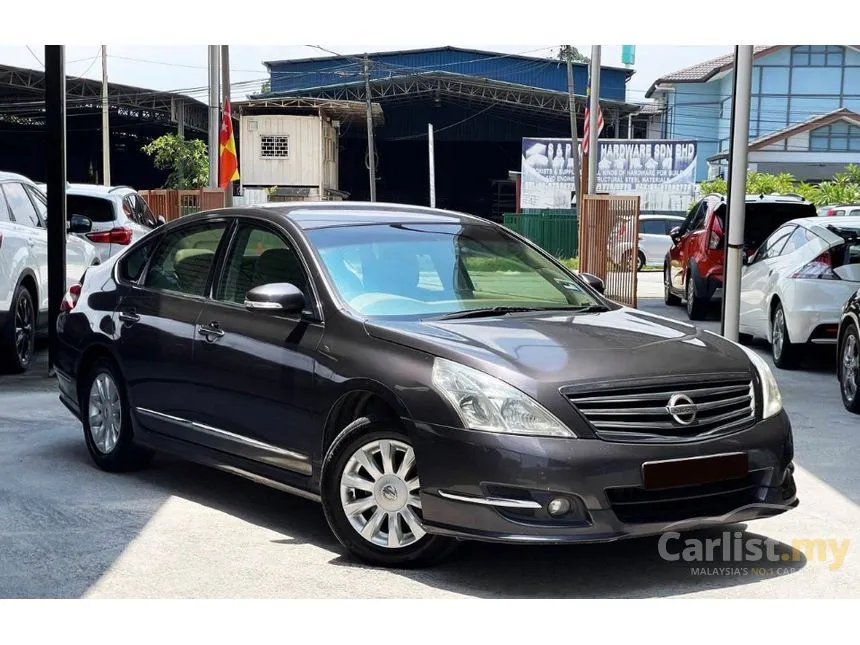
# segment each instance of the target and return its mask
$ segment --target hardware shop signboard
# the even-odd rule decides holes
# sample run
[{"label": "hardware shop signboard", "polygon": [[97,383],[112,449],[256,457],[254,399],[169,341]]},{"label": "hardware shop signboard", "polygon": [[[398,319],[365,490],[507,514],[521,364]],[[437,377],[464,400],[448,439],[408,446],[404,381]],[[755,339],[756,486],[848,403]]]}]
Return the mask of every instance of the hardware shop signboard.
[{"label": "hardware shop signboard", "polygon": [[[686,212],[691,202],[695,199],[697,148],[696,142],[689,140],[629,140],[610,139],[598,141],[598,171],[597,192],[621,195],[640,195],[640,209],[644,211],[653,210]],[[571,141],[563,138],[524,138],[522,144],[522,164],[521,209],[567,209],[576,202]]]}]

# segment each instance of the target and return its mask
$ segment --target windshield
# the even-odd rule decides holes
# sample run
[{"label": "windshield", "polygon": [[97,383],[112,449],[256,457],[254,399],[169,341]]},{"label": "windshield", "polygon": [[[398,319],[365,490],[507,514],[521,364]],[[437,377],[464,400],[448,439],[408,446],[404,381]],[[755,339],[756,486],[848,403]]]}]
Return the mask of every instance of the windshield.
[{"label": "windshield", "polygon": [[471,224],[380,224],[324,228],[308,231],[308,236],[316,248],[337,291],[350,308],[360,315],[371,317],[421,317],[492,308],[560,309],[602,305],[568,274],[535,251],[498,228]]}]

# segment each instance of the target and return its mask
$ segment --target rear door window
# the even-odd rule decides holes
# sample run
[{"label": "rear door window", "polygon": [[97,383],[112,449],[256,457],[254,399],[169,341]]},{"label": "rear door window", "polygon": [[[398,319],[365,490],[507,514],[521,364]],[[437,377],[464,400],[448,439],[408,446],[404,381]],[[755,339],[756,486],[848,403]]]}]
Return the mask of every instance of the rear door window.
[{"label": "rear door window", "polygon": [[84,195],[70,195],[67,195],[67,215],[70,219],[72,215],[80,215],[88,218],[95,223],[109,223],[115,220],[114,204],[112,200],[100,197]]},{"label": "rear door window", "polygon": [[37,228],[42,226],[38,213],[23,185],[18,182],[10,182],[2,185],[2,189],[5,194],[9,207],[16,223],[26,226]]},{"label": "rear door window", "polygon": [[640,233],[654,235],[666,235],[666,225],[664,220],[647,219],[649,220],[640,220]]},{"label": "rear door window", "polygon": [[2,189],[0,189],[0,222],[10,222],[12,221],[6,201],[6,200],[3,194]]}]

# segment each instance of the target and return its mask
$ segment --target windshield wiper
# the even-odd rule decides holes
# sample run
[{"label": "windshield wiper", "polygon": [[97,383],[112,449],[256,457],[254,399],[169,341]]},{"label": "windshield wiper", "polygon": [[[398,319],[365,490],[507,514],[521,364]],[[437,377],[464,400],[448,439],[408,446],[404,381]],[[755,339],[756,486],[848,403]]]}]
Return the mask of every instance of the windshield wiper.
[{"label": "windshield wiper", "polygon": [[433,320],[446,320],[470,318],[488,317],[513,313],[530,312],[569,311],[579,313],[606,311],[608,310],[605,306],[597,304],[581,306],[536,307],[518,306],[500,306],[488,308],[474,309],[455,312],[445,314],[430,318]]}]

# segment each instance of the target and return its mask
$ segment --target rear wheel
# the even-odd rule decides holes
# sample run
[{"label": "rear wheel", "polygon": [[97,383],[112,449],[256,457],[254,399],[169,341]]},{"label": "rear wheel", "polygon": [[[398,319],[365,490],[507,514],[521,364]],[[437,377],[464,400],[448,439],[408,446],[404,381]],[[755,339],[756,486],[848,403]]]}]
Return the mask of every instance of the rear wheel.
[{"label": "rear wheel", "polygon": [[642,272],[646,265],[646,258],[643,252],[639,250],[637,260],[637,272]]},{"label": "rear wheel", "polygon": [[13,295],[10,312],[4,329],[0,329],[0,370],[7,373],[20,373],[26,371],[32,362],[35,348],[36,314],[32,296],[26,287],[19,285]]},{"label": "rear wheel", "polygon": [[145,466],[152,460],[153,452],[134,443],[130,411],[123,381],[115,364],[107,358],[99,358],[95,362],[82,382],[81,397],[82,421],[86,445],[92,459],[101,469],[111,472],[119,472],[135,470]]},{"label": "rear wheel", "polygon": [[664,301],[667,306],[676,306],[681,304],[681,299],[672,293],[670,286],[671,286],[669,264],[664,264]]},{"label": "rear wheel", "polygon": [[322,500],[326,518],[332,531],[344,547],[354,556],[369,563],[389,567],[409,567],[426,566],[446,556],[456,543],[450,539],[429,534],[424,530],[416,455],[409,439],[394,422],[365,417],[348,425],[330,447],[323,466],[322,479]]},{"label": "rear wheel", "polygon": [[690,320],[704,320],[707,313],[707,307],[708,301],[696,295],[695,285],[695,281],[689,273],[686,279],[685,291],[686,299],[686,308],[688,316]]},{"label": "rear wheel", "polygon": [[772,317],[772,349],[773,359],[775,366],[781,369],[791,369],[796,366],[800,349],[798,345],[792,343],[788,333],[784,311],[781,304],[777,304]]},{"label": "rear wheel", "polygon": [[850,323],[842,339],[840,350],[840,387],[843,404],[847,411],[860,415],[860,396],[858,396],[858,387],[860,387],[860,338],[857,327]]}]

